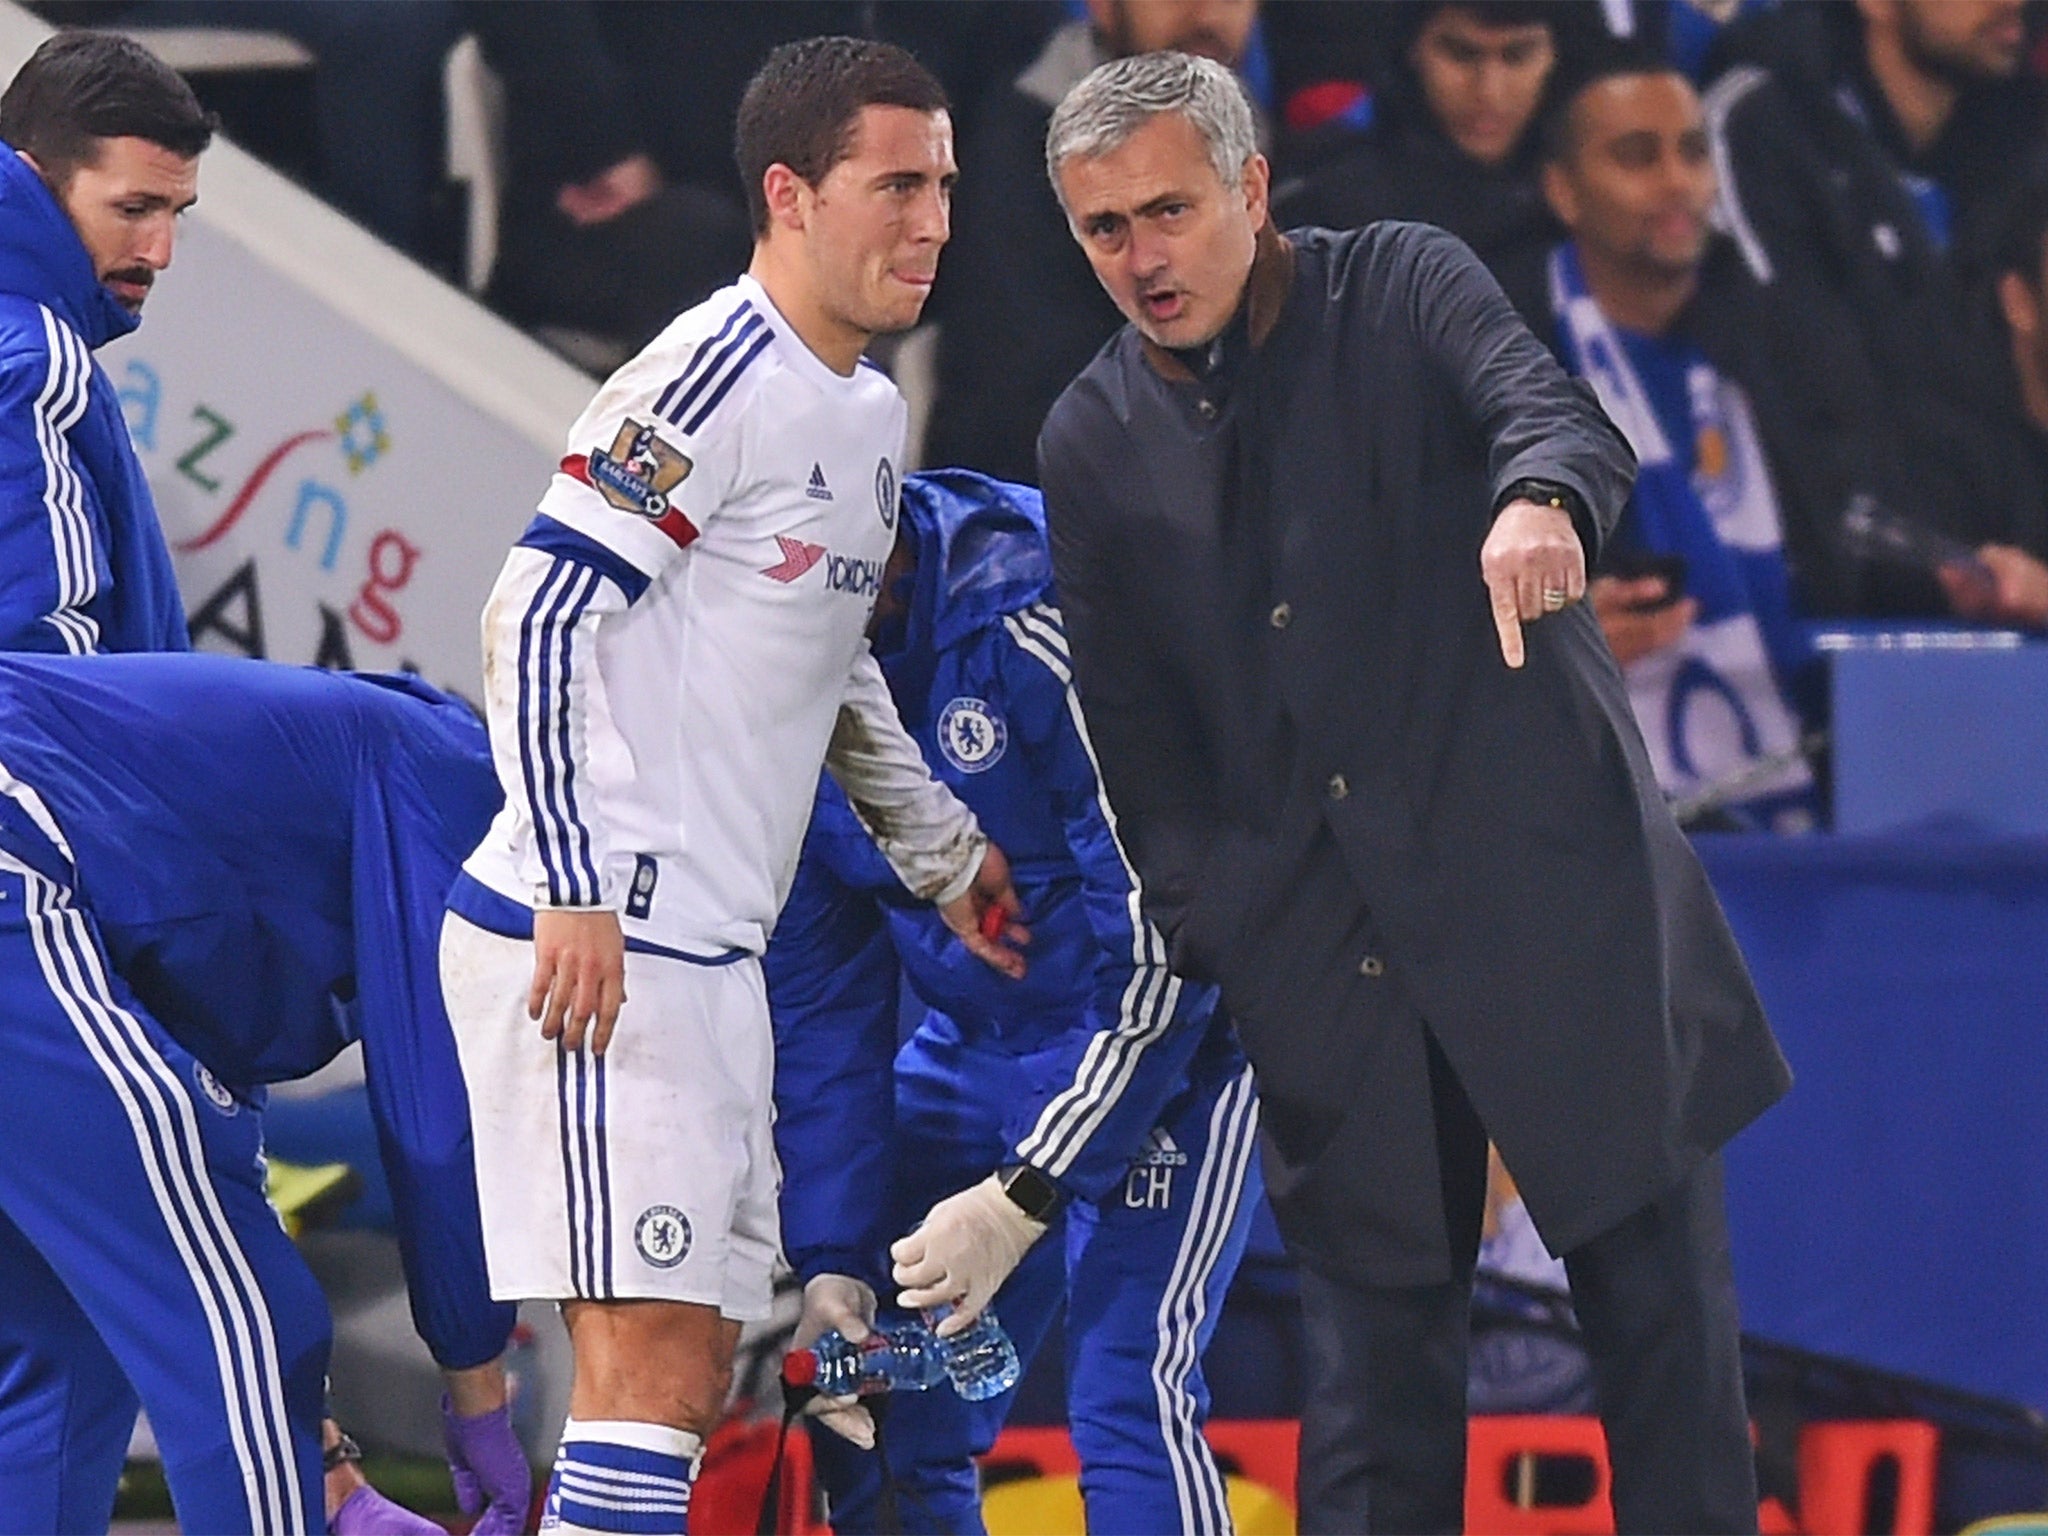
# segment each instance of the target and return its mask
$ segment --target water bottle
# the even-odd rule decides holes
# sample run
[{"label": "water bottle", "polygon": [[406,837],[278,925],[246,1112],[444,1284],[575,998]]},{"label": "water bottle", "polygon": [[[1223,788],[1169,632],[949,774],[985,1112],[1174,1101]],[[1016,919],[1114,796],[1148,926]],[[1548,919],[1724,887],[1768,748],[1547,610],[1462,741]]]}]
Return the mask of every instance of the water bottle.
[{"label": "water bottle", "polygon": [[[970,1327],[947,1339],[935,1339],[943,1352],[944,1369],[958,1396],[967,1401],[978,1402],[993,1398],[1015,1386],[1023,1375],[1017,1349],[993,1312],[984,1310]],[[926,1312],[926,1323],[934,1328],[952,1309],[942,1308]]]},{"label": "water bottle", "polygon": [[810,1387],[822,1396],[870,1396],[895,1390],[923,1391],[946,1377],[938,1341],[923,1324],[914,1322],[875,1328],[859,1343],[850,1342],[836,1330],[825,1333],[807,1348],[792,1350],[785,1359],[782,1376],[786,1387]]},{"label": "water bottle", "polygon": [[782,1367],[785,1386],[811,1388],[824,1396],[870,1396],[889,1391],[922,1391],[949,1379],[958,1395],[969,1401],[983,1401],[1015,1386],[1021,1375],[1021,1363],[1011,1340],[992,1313],[984,1313],[971,1327],[951,1339],[939,1339],[928,1321],[911,1321],[877,1328],[857,1345],[833,1330],[807,1348],[791,1351]]}]

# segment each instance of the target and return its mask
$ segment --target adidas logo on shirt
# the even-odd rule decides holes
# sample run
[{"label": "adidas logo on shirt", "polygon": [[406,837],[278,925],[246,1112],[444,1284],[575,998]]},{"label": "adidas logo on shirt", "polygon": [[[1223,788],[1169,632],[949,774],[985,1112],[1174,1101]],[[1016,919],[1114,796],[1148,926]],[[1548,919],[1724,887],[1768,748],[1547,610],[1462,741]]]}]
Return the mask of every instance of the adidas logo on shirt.
[{"label": "adidas logo on shirt", "polygon": [[821,464],[814,462],[805,494],[813,500],[830,501],[834,499],[823,474]]},{"label": "adidas logo on shirt", "polygon": [[1187,1154],[1180,1150],[1174,1139],[1164,1127],[1155,1127],[1149,1134],[1147,1140],[1134,1161],[1137,1165],[1164,1166],[1186,1166],[1189,1160]]}]

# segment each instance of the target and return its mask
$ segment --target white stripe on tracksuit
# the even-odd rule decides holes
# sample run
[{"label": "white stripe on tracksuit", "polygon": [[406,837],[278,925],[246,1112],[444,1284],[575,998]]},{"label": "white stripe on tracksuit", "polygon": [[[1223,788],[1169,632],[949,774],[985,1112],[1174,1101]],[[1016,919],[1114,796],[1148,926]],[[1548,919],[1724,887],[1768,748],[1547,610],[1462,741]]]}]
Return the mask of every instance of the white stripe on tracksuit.
[{"label": "white stripe on tracksuit", "polygon": [[46,983],[128,1116],[145,1176],[206,1318],[233,1445],[246,1492],[251,1528],[257,1532],[301,1532],[309,1529],[284,1401],[283,1377],[270,1313],[254,1272],[212,1187],[200,1128],[187,1090],[150,1041],[139,1020],[115,1000],[85,915],[70,903],[70,892],[3,852],[0,866],[22,877],[33,943]]},{"label": "white stripe on tracksuit", "polygon": [[49,372],[32,414],[45,469],[44,503],[49,515],[55,559],[56,608],[44,618],[63,638],[68,653],[83,654],[97,650],[100,638],[96,621],[81,610],[99,591],[91,528],[84,502],[83,484],[72,461],[68,433],[84,415],[88,402],[92,362],[82,340],[46,306],[40,306],[49,358]]},{"label": "white stripe on tracksuit", "polygon": [[1005,616],[1005,628],[1021,649],[1045,666],[1062,685],[1075,733],[1094,773],[1097,802],[1128,883],[1126,901],[1131,931],[1132,974],[1122,996],[1116,1026],[1096,1033],[1086,1048],[1074,1082],[1048,1102],[1032,1131],[1018,1144],[1017,1155],[1055,1178],[1067,1171],[1127,1087],[1145,1050],[1167,1032],[1178,1002],[1182,983],[1168,971],[1164,940],[1143,914],[1140,881],[1119,833],[1072,678],[1061,618],[1056,608],[1041,602],[1022,612]]},{"label": "white stripe on tracksuit", "polygon": [[1260,1110],[1252,1070],[1247,1064],[1218,1097],[1210,1119],[1207,1149],[1197,1180],[1192,1209],[1157,1312],[1157,1346],[1152,1369],[1163,1440],[1174,1475],[1185,1533],[1227,1533],[1232,1528],[1222,1478],[1195,1421],[1196,1402],[1187,1385],[1199,1357],[1199,1334],[1209,1307],[1208,1286],[1237,1215],[1255,1144]]}]

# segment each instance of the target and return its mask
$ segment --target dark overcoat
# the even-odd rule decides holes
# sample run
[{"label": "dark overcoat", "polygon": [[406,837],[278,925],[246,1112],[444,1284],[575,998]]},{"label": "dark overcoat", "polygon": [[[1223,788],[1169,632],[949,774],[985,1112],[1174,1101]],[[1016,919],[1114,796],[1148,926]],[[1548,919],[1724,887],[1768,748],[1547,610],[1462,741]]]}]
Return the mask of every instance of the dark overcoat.
[{"label": "dark overcoat", "polygon": [[1266,1111],[1268,1177],[1283,1230],[1300,1255],[1338,1276],[1386,1286],[1440,1282],[1454,1272],[1426,1037],[1433,1037],[1513,1172],[1546,1243],[1562,1253],[1605,1231],[1685,1175],[1784,1092],[1790,1079],[1716,900],[1654,782],[1616,665],[1584,604],[1525,627],[1527,665],[1504,665],[1480,573],[1479,554],[1500,496],[1525,477],[1571,488],[1589,560],[1629,494],[1634,462],[1622,437],[1528,331],[1467,247],[1430,226],[1384,223],[1348,233],[1263,234],[1239,320],[1193,368],[1125,328],[1067,389],[1039,443],[1058,585],[1076,677],[1109,799],[1176,969],[1219,982],[1257,1070]]}]

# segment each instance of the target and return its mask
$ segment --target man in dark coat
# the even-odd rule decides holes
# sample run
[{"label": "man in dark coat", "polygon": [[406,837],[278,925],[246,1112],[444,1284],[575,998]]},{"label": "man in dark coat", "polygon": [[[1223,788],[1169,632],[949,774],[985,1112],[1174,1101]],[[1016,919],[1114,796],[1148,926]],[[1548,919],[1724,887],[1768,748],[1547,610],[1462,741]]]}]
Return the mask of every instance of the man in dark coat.
[{"label": "man in dark coat", "polygon": [[1627,499],[1634,461],[1619,434],[1530,334],[1466,247],[1430,227],[1383,223],[1352,234],[1273,233],[1247,106],[1227,71],[1178,54],[1105,64],[1066,98],[1049,128],[1048,161],[1072,227],[1103,285],[1132,321],[1060,398],[1041,437],[1041,466],[1074,671],[1121,834],[1176,971],[1218,981],[1259,1074],[1273,1204],[1301,1269],[1310,1363],[1300,1492],[1303,1530],[1456,1531],[1462,1518],[1466,1313],[1491,1134],[1549,1247],[1565,1258],[1596,1374],[1622,1530],[1754,1531],[1756,1508],[1717,1149],[1785,1091],[1789,1078],[1709,885],[1657,792],[1618,672],[1581,597],[1586,565]]}]

